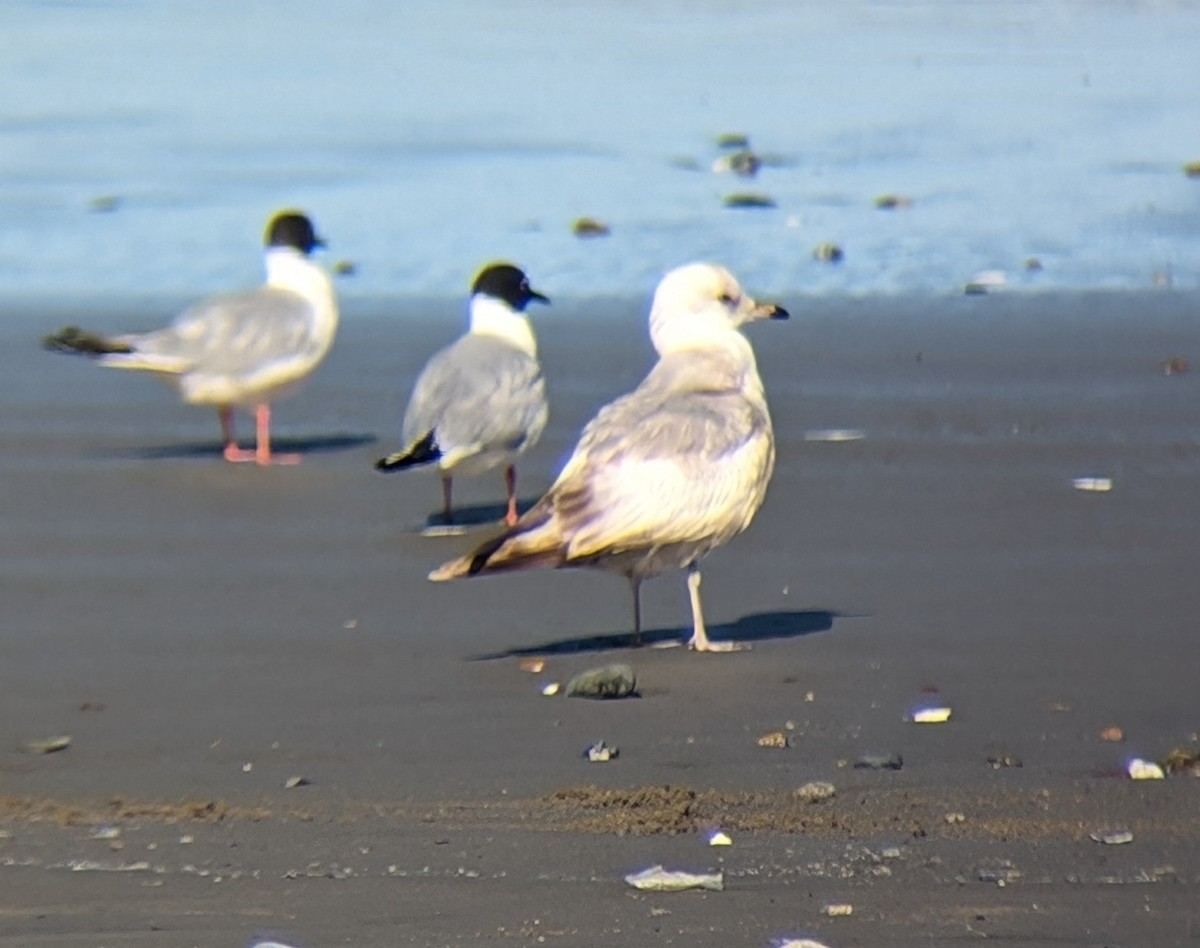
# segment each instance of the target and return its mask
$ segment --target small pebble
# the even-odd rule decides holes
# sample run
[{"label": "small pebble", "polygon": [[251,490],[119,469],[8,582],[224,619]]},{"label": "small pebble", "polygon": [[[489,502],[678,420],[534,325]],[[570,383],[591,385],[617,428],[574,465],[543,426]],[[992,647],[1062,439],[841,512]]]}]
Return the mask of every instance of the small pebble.
[{"label": "small pebble", "polygon": [[874,200],[874,204],[878,209],[887,210],[901,209],[911,207],[913,203],[912,199],[894,194],[886,194],[878,197]]},{"label": "small pebble", "polygon": [[1095,832],[1090,834],[1090,838],[1095,841],[1107,845],[1121,845],[1131,843],[1134,837],[1132,833],[1128,831],[1114,831],[1106,833]]},{"label": "small pebble", "polygon": [[1157,763],[1138,758],[1133,758],[1128,762],[1127,771],[1131,779],[1138,780],[1164,779],[1165,774],[1162,768]]},{"label": "small pebble", "polygon": [[566,685],[565,694],[570,697],[580,697],[600,699],[613,699],[629,697],[636,694],[636,674],[633,668],[626,664],[614,664],[597,668],[590,669],[573,676]]},{"label": "small pebble", "polygon": [[769,196],[761,193],[749,192],[742,192],[727,195],[723,202],[726,207],[733,208],[776,208],[776,202]]},{"label": "small pebble", "polygon": [[1119,727],[1111,726],[1101,730],[1099,735],[1101,740],[1109,742],[1120,742],[1124,740],[1123,730]]},{"label": "small pebble", "polygon": [[823,908],[823,913],[829,917],[847,917],[853,914],[853,908],[851,904],[843,903],[826,904]]},{"label": "small pebble", "polygon": [[798,799],[810,803],[818,803],[833,798],[836,794],[836,789],[833,783],[825,781],[810,781],[797,789],[795,794]]},{"label": "small pebble", "polygon": [[538,658],[524,658],[520,660],[518,667],[520,671],[536,674],[541,673],[545,666],[545,660]]},{"label": "small pebble", "polygon": [[559,683],[555,682],[551,682],[543,685],[540,690],[543,696],[552,696],[557,695],[561,687]]},{"label": "small pebble", "polygon": [[855,769],[901,770],[903,766],[903,760],[900,754],[865,754],[856,759],[853,765]]},{"label": "small pebble", "polygon": [[608,225],[594,218],[588,217],[580,217],[573,222],[572,233],[578,238],[593,238],[609,236],[611,232]]},{"label": "small pebble", "polygon": [[843,261],[844,253],[841,247],[834,243],[825,242],[818,245],[813,251],[813,258],[821,262],[835,263]]},{"label": "small pebble", "polygon": [[756,739],[757,746],[768,748],[782,749],[788,747],[789,743],[787,735],[782,731],[774,731],[763,735]]}]

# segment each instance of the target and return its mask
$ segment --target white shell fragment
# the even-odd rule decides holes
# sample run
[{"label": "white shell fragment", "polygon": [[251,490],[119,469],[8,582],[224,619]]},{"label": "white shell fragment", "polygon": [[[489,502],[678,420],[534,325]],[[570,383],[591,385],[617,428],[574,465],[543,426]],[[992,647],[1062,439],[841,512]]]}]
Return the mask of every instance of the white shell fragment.
[{"label": "white shell fragment", "polygon": [[1077,490],[1089,492],[1108,492],[1112,490],[1113,482],[1111,478],[1095,476],[1082,476],[1073,478],[1072,483],[1073,487]]},{"label": "white shell fragment", "polygon": [[846,903],[834,903],[825,905],[823,909],[824,914],[829,917],[846,917],[852,915],[853,911],[853,905]]},{"label": "white shell fragment", "polygon": [[711,846],[731,846],[733,842],[731,837],[723,831],[718,830],[711,833],[708,838],[708,844]]},{"label": "white shell fragment", "polygon": [[912,715],[911,719],[913,723],[945,723],[950,719],[952,712],[951,707],[928,707],[915,710]]},{"label": "white shell fragment", "polygon": [[584,752],[584,756],[591,762],[607,762],[616,758],[619,756],[619,749],[615,747],[608,745],[601,739],[588,747]]},{"label": "white shell fragment", "polygon": [[835,443],[861,440],[866,437],[863,430],[847,428],[831,428],[829,429],[811,429],[805,432],[804,439],[809,442],[826,442]]},{"label": "white shell fragment", "polygon": [[541,694],[545,696],[553,696],[557,694],[561,687],[560,683],[554,682],[545,684],[541,688]]},{"label": "white shell fragment", "polygon": [[311,783],[309,779],[301,775],[293,775],[286,780],[283,785],[285,789],[294,789],[300,787],[307,786]]},{"label": "white shell fragment", "polygon": [[1130,760],[1127,766],[1127,772],[1131,778],[1136,780],[1165,779],[1165,774],[1161,767],[1156,763],[1137,758]]},{"label": "white shell fragment", "polygon": [[659,864],[642,871],[625,876],[626,883],[639,890],[652,891],[680,891],[690,889],[702,889],[720,891],[724,888],[723,873],[692,873],[684,871],[669,871]]},{"label": "white shell fragment", "polygon": [[1132,833],[1128,831],[1114,831],[1106,833],[1095,832],[1090,834],[1090,838],[1096,842],[1108,845],[1119,845],[1131,843],[1134,837]]}]

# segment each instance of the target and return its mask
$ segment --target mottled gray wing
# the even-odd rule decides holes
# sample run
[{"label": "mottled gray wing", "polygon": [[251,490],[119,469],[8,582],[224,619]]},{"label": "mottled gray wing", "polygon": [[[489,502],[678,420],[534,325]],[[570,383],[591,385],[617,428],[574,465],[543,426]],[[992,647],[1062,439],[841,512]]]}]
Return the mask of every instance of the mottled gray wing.
[{"label": "mottled gray wing", "polygon": [[666,384],[652,373],[638,390],[605,407],[584,431],[579,446],[549,494],[572,558],[713,538],[719,543],[746,527],[763,500],[774,462],[773,439],[766,407],[723,385]]},{"label": "mottled gray wing", "polygon": [[452,460],[490,449],[519,450],[537,439],[546,423],[547,412],[541,368],[535,359],[498,339],[478,334],[468,334],[431,358],[417,380],[403,421],[402,440],[408,445],[432,431],[445,459]]},{"label": "mottled gray wing", "polygon": [[156,368],[161,371],[192,372],[216,376],[249,377],[259,372],[276,370],[280,364],[311,357],[316,344],[312,338],[313,310],[300,295],[284,289],[264,287],[257,289],[212,297],[187,309],[167,328],[128,339],[135,349],[130,360],[141,359],[147,368]]}]

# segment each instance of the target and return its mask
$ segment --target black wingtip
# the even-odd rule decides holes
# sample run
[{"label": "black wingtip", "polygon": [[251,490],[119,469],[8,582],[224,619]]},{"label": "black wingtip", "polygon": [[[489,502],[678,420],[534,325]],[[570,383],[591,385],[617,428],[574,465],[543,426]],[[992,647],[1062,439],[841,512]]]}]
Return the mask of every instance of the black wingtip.
[{"label": "black wingtip", "polygon": [[434,462],[440,459],[442,455],[440,449],[436,444],[434,432],[431,430],[418,441],[413,444],[403,452],[387,456],[376,461],[374,466],[376,470],[387,472],[401,470],[414,466]]},{"label": "black wingtip", "polygon": [[93,356],[118,353],[128,353],[134,350],[129,344],[114,342],[94,333],[89,333],[74,326],[66,326],[54,333],[43,337],[41,341],[43,349],[50,351]]}]

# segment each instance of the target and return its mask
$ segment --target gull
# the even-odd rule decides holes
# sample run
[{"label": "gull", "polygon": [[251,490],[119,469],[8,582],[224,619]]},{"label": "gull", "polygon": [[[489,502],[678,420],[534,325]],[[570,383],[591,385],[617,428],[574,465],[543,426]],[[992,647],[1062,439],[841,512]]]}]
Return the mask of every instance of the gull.
[{"label": "gull", "polygon": [[734,651],[738,644],[708,639],[701,609],[699,559],[747,528],[763,501],[774,463],[774,440],[768,408],[752,349],[738,327],[755,319],[787,319],[787,311],[772,303],[755,303],[724,267],[698,262],[670,271],[657,286],[650,313],[650,334],[659,359],[637,389],[603,407],[586,426],[570,459],[548,492],[508,530],[463,557],[446,563],[428,576],[434,581],[538,567],[596,567],[626,576],[633,596],[634,644],[641,644],[640,585],[645,580],[669,569],[685,569],[694,625],[689,647],[699,651]]},{"label": "gull", "polygon": [[[46,349],[94,357],[102,366],[150,372],[174,387],[186,403],[218,407],[226,461],[253,462],[261,465],[298,463],[299,455],[272,453],[270,441],[270,403],[293,392],[317,366],[331,347],[338,323],[338,310],[329,276],[309,255],[322,244],[307,216],[291,209],[272,216],[265,233],[266,282],[258,288],[212,296],[186,309],[166,328],[144,333],[104,337],[69,326],[42,340]],[[253,408],[256,420],[256,446],[254,451],[240,449],[233,432],[233,408]]]},{"label": "gull", "polygon": [[403,470],[413,466],[436,463],[442,479],[444,522],[453,523],[452,480],[454,473],[473,475],[504,466],[507,495],[506,523],[511,526],[518,522],[515,488],[515,458],[538,441],[549,417],[534,333],[524,310],[530,302],[550,303],[547,297],[531,288],[526,274],[509,263],[494,263],[485,267],[474,280],[469,305],[469,332],[430,359],[416,381],[402,424],[403,450],[377,461],[375,467],[383,471]]}]

